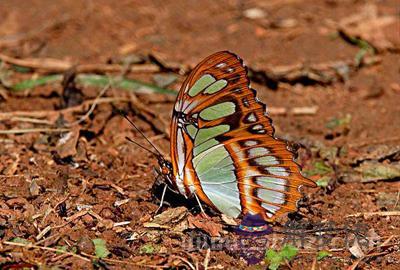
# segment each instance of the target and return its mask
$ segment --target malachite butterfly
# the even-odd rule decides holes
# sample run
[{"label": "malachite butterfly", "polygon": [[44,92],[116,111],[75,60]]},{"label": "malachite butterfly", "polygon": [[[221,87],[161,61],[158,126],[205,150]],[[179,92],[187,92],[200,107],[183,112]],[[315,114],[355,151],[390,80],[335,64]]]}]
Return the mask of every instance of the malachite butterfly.
[{"label": "malachite butterfly", "polygon": [[238,217],[245,214],[260,215],[265,221],[271,221],[283,214],[295,211],[297,202],[301,197],[299,187],[303,185],[314,187],[314,182],[302,176],[299,166],[293,160],[294,155],[288,148],[285,142],[274,137],[274,130],[271,120],[266,114],[266,106],[257,99],[255,90],[251,89],[246,67],[240,58],[232,53],[223,50],[208,57],[195,67],[181,87],[174,106],[171,125],[171,163],[159,155],[161,171],[167,185],[173,190],[188,198],[194,196],[217,211],[232,217]]}]

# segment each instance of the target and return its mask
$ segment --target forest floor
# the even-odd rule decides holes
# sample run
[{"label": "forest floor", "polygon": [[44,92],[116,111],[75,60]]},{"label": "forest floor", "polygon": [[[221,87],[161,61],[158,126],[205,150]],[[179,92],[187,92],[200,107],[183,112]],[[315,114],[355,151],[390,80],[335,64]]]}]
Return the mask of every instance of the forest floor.
[{"label": "forest floor", "polygon": [[[237,221],[209,213],[212,219],[204,222],[193,204],[169,194],[161,216],[154,217],[159,202],[160,188],[155,183],[153,168],[157,162],[152,155],[126,141],[126,135],[145,146],[145,141],[116,110],[123,109],[152,141],[169,157],[169,123],[176,92],[190,70],[205,57],[219,50],[229,50],[239,55],[250,69],[250,77],[261,101],[267,104],[278,137],[298,144],[298,161],[305,175],[317,181],[318,188],[304,189],[298,212],[279,219],[272,225],[276,233],[270,236],[269,249],[279,251],[287,241],[298,248],[293,258],[277,258],[280,269],[394,269],[400,264],[400,11],[398,1],[307,1],[303,0],[239,1],[118,1],[68,1],[33,0],[27,1],[0,1],[0,147],[0,269],[13,269],[20,267],[47,269],[121,269],[181,267],[188,269],[263,269],[271,262],[263,261],[261,265],[248,266],[239,253],[224,245],[219,248],[197,247],[189,244],[193,237],[237,239],[232,227]],[[298,239],[288,238],[288,224],[295,224],[303,235]],[[320,227],[324,232],[314,233]]]}]

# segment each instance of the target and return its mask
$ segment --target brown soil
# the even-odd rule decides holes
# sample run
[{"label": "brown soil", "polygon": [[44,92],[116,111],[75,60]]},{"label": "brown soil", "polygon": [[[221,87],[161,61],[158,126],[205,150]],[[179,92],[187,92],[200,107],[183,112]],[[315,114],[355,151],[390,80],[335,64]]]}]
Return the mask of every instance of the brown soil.
[{"label": "brown soil", "polygon": [[[228,50],[240,55],[251,69],[269,74],[282,66],[325,66],[340,61],[352,63],[362,48],[338,34],[340,22],[363,11],[368,6],[376,9],[379,19],[383,16],[393,17],[397,20],[391,27],[386,25],[375,39],[365,39],[375,48],[374,53],[368,52],[364,59],[376,57],[379,61],[353,68],[343,76],[328,73],[335,78],[326,83],[312,80],[306,75],[298,80],[277,78],[278,88],[272,89],[254,77],[252,84],[261,100],[273,109],[286,108],[287,114],[272,113],[277,136],[302,145],[299,151],[299,163],[317,180],[323,177],[329,180],[327,186],[304,190],[305,196],[298,213],[278,220],[273,226],[276,231],[283,230],[287,220],[300,220],[310,222],[333,222],[335,228],[364,224],[369,234],[380,236],[375,245],[363,250],[365,255],[356,266],[360,269],[396,269],[400,263],[399,165],[400,155],[400,62],[399,1],[306,1],[302,0],[282,1],[81,1],[0,1],[0,49],[2,54],[18,58],[54,58],[81,63],[116,63],[128,57],[142,57],[150,64],[149,55],[155,56],[168,66],[187,68],[192,67],[209,54],[221,50]],[[45,269],[55,266],[65,269],[123,269],[159,267],[203,268],[207,250],[190,250],[182,246],[192,233],[211,233],[194,226],[180,233],[170,229],[147,228],[145,223],[151,222],[159,202],[159,188],[152,188],[155,180],[153,170],[156,160],[145,151],[127,143],[125,135],[145,145],[145,141],[114,109],[124,109],[144,133],[165,153],[169,153],[169,141],[163,131],[167,129],[175,97],[159,94],[132,94],[117,88],[106,92],[106,97],[120,97],[126,100],[99,104],[90,116],[68,133],[41,132],[0,136],[0,267],[13,263]],[[12,69],[11,82],[35,77],[39,71],[18,72],[5,62],[0,69],[0,113],[20,111],[47,111],[46,119],[53,122],[58,118],[54,111],[61,109],[63,88],[61,84],[39,86],[23,92],[12,92],[1,77]],[[337,246],[303,247],[294,259],[282,265],[280,269],[344,269],[358,262],[353,249],[342,244]],[[210,252],[208,268],[245,269],[250,267],[234,252],[224,249]],[[0,120],[0,131],[17,129],[50,128],[47,124],[27,122],[22,119],[11,116]],[[380,175],[373,182],[356,173],[371,163],[387,166],[395,176]],[[199,212],[194,205],[169,195],[170,207],[164,207],[163,212],[182,205],[190,208],[183,220]],[[110,254],[104,259],[96,259],[92,240],[96,238],[105,239]],[[128,73],[128,78],[154,83],[154,72]],[[99,88],[78,86],[85,101],[93,99],[99,94]],[[211,213],[214,226],[224,224],[220,233],[228,238],[236,236],[218,216]],[[87,105],[76,112],[64,114],[65,121],[76,122],[88,109]],[[318,111],[308,114],[292,114],[291,108],[318,106]],[[49,249],[24,247],[8,244],[22,239]],[[252,7],[264,12],[262,18],[249,18],[244,15]],[[330,250],[331,256],[319,261],[315,260],[318,249]],[[168,88],[178,90],[185,76],[175,73],[179,79]],[[315,169],[322,160],[329,171],[322,172]],[[366,212],[383,212],[372,216],[348,216]],[[379,30],[374,29],[352,37],[360,38]],[[69,253],[65,255],[52,249],[65,248]],[[66,139],[65,134],[76,136],[76,140]],[[386,47],[379,45],[382,40],[391,43]],[[60,147],[60,140],[67,140],[69,144]],[[173,73],[164,69],[161,74]]]}]

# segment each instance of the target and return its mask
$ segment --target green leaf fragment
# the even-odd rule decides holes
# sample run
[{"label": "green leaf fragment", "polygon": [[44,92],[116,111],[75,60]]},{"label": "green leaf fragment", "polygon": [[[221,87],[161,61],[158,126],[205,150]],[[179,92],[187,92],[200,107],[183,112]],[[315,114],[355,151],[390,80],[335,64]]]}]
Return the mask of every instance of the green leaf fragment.
[{"label": "green leaf fragment", "polygon": [[333,129],[338,127],[347,126],[350,124],[352,118],[350,114],[346,114],[344,117],[340,118],[336,118],[336,117],[331,119],[331,120],[326,123],[326,127],[330,129]]},{"label": "green leaf fragment", "polygon": [[17,65],[13,65],[12,67],[16,72],[23,73],[28,73],[32,71],[32,69],[28,67],[19,66]]},{"label": "green leaf fragment", "polygon": [[59,251],[56,251],[56,254],[62,254],[67,251],[67,246],[58,246],[55,248]]},{"label": "green leaf fragment", "polygon": [[360,49],[356,54],[354,58],[354,62],[356,67],[359,67],[361,64],[364,57],[367,53],[368,51],[364,49]]},{"label": "green leaf fragment", "polygon": [[144,245],[140,247],[140,253],[143,254],[152,254],[156,252],[156,247],[151,244],[144,244]]},{"label": "green leaf fragment", "polygon": [[168,89],[161,88],[157,86],[147,83],[136,80],[112,77],[107,76],[103,75],[87,74],[79,74],[77,77],[77,82],[87,86],[106,87],[109,83],[113,87],[122,89],[127,90],[140,92],[147,93],[155,92],[157,93],[177,95],[175,91]]},{"label": "green leaf fragment", "polygon": [[20,91],[29,89],[34,88],[38,86],[46,85],[51,83],[59,81],[62,79],[62,75],[48,75],[50,76],[45,76],[32,79],[28,79],[20,82],[13,85],[12,88],[15,91]]},{"label": "green leaf fragment", "polygon": [[304,171],[304,172],[308,177],[316,175],[325,175],[330,173],[333,172],[333,169],[323,161],[316,161],[313,165],[314,168],[313,169]]},{"label": "green leaf fragment", "polygon": [[[112,77],[104,75],[88,74],[78,74],[76,79],[78,83],[82,84],[86,86],[101,87],[106,87],[109,83],[113,87],[130,91],[133,91],[149,93],[158,93],[165,94],[176,95],[175,91],[169,89],[165,89],[154,85],[136,80],[122,78]],[[58,75],[52,75],[44,76],[36,78],[24,80],[11,86],[11,89],[15,91],[20,91],[34,88],[40,86],[45,85],[56,82],[60,82],[62,79],[62,75],[56,74]]]},{"label": "green leaf fragment", "polygon": [[317,186],[321,187],[325,187],[323,188],[327,187],[331,179],[332,178],[328,176],[324,176],[322,177],[318,180],[316,182]]},{"label": "green leaf fragment", "polygon": [[291,245],[285,245],[281,250],[280,252],[281,256],[289,261],[294,258],[297,254],[298,253],[298,249],[295,247]]},{"label": "green leaf fragment", "polygon": [[297,254],[299,250],[295,247],[291,245],[287,244],[287,245],[283,246],[281,250],[278,252],[274,250],[270,249],[267,250],[265,257],[268,264],[268,269],[273,270],[280,268],[278,267],[286,261],[284,260],[288,261],[292,260]]},{"label": "green leaf fragment", "polygon": [[278,269],[281,263],[283,263],[283,259],[275,250],[269,249],[266,253],[266,259],[268,263],[268,269],[273,270],[274,270]]},{"label": "green leaf fragment", "polygon": [[13,238],[10,242],[23,244],[27,245],[32,243],[31,242],[25,239],[18,237]]},{"label": "green leaf fragment", "polygon": [[104,239],[98,238],[97,239],[93,239],[92,241],[95,247],[95,256],[99,258],[103,258],[107,257],[110,253],[106,246],[106,242]]},{"label": "green leaf fragment", "polygon": [[317,254],[317,260],[319,261],[325,258],[326,257],[331,256],[331,253],[327,251],[321,250],[323,251],[319,251]]}]

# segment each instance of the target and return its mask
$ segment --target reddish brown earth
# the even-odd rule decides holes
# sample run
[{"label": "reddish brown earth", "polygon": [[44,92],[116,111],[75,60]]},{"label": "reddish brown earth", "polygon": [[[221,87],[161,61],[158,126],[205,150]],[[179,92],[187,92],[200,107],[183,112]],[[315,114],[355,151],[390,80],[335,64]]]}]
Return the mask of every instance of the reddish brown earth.
[{"label": "reddish brown earth", "polygon": [[[396,269],[400,263],[399,245],[400,241],[400,172],[400,30],[398,1],[306,1],[302,0],[268,1],[150,1],[27,1],[0,1],[0,54],[16,58],[52,58],[80,63],[105,64],[141,57],[155,68],[154,57],[173,69],[156,72],[162,74],[175,74],[178,80],[167,87],[176,91],[186,76],[182,74],[209,54],[219,50],[229,50],[241,56],[252,70],[275,78],[279,85],[274,89],[254,75],[252,85],[258,92],[259,98],[269,106],[277,136],[300,144],[298,160],[310,177],[317,181],[322,177],[329,182],[323,187],[304,190],[305,197],[297,214],[280,218],[273,226],[276,231],[284,230],[286,221],[297,220],[307,223],[335,223],[334,237],[344,239],[338,228],[353,228],[358,224],[364,224],[371,246],[363,249],[364,255],[358,260],[353,243],[318,247],[310,242],[298,252],[295,258],[283,264],[281,269]],[[236,238],[230,227],[217,215],[213,215],[208,227],[199,224],[198,209],[171,195],[167,200],[173,205],[162,208],[167,214],[180,205],[190,209],[176,208],[182,216],[166,219],[164,228],[154,228],[154,214],[159,202],[152,189],[155,179],[153,170],[156,160],[150,154],[126,142],[125,135],[145,145],[145,141],[114,109],[124,109],[145,134],[165,153],[169,153],[169,140],[167,134],[174,96],[159,94],[138,94],[114,88],[107,91],[104,96],[121,99],[99,104],[88,118],[63,133],[43,131],[20,134],[0,134],[0,267],[16,262],[21,266],[44,269],[126,269],[167,267],[205,269],[245,269],[249,268],[237,253],[224,249],[207,253],[207,249],[194,250],[182,245],[194,234],[212,235],[218,233],[227,238]],[[62,128],[55,124],[62,101],[63,86],[59,83],[36,87],[20,92],[11,91],[9,84],[42,75],[44,70],[32,69],[22,73],[10,64],[2,62],[0,70],[0,131],[40,128]],[[89,106],[73,107],[75,111],[63,112],[64,119],[70,123],[79,119],[88,111]],[[154,84],[154,71],[127,72],[126,77]],[[110,254],[101,259],[96,258],[92,239],[104,239]],[[83,100],[94,100],[101,89],[79,85]],[[31,122],[16,115],[17,110],[28,112],[28,116],[45,121]],[[330,256],[316,261],[317,250],[330,250]],[[359,67],[353,63],[362,50],[367,52]],[[290,67],[304,72],[302,76],[291,76]],[[313,111],[305,114],[291,111],[299,107]],[[256,9],[260,16],[252,19],[248,9]],[[355,40],[369,42],[373,52]],[[268,247],[276,250],[282,246],[282,241]],[[253,269],[265,269],[268,265],[264,262]],[[39,117],[31,114],[37,111],[46,111]],[[374,176],[368,175],[372,166]],[[284,68],[283,76],[276,75]]]}]

